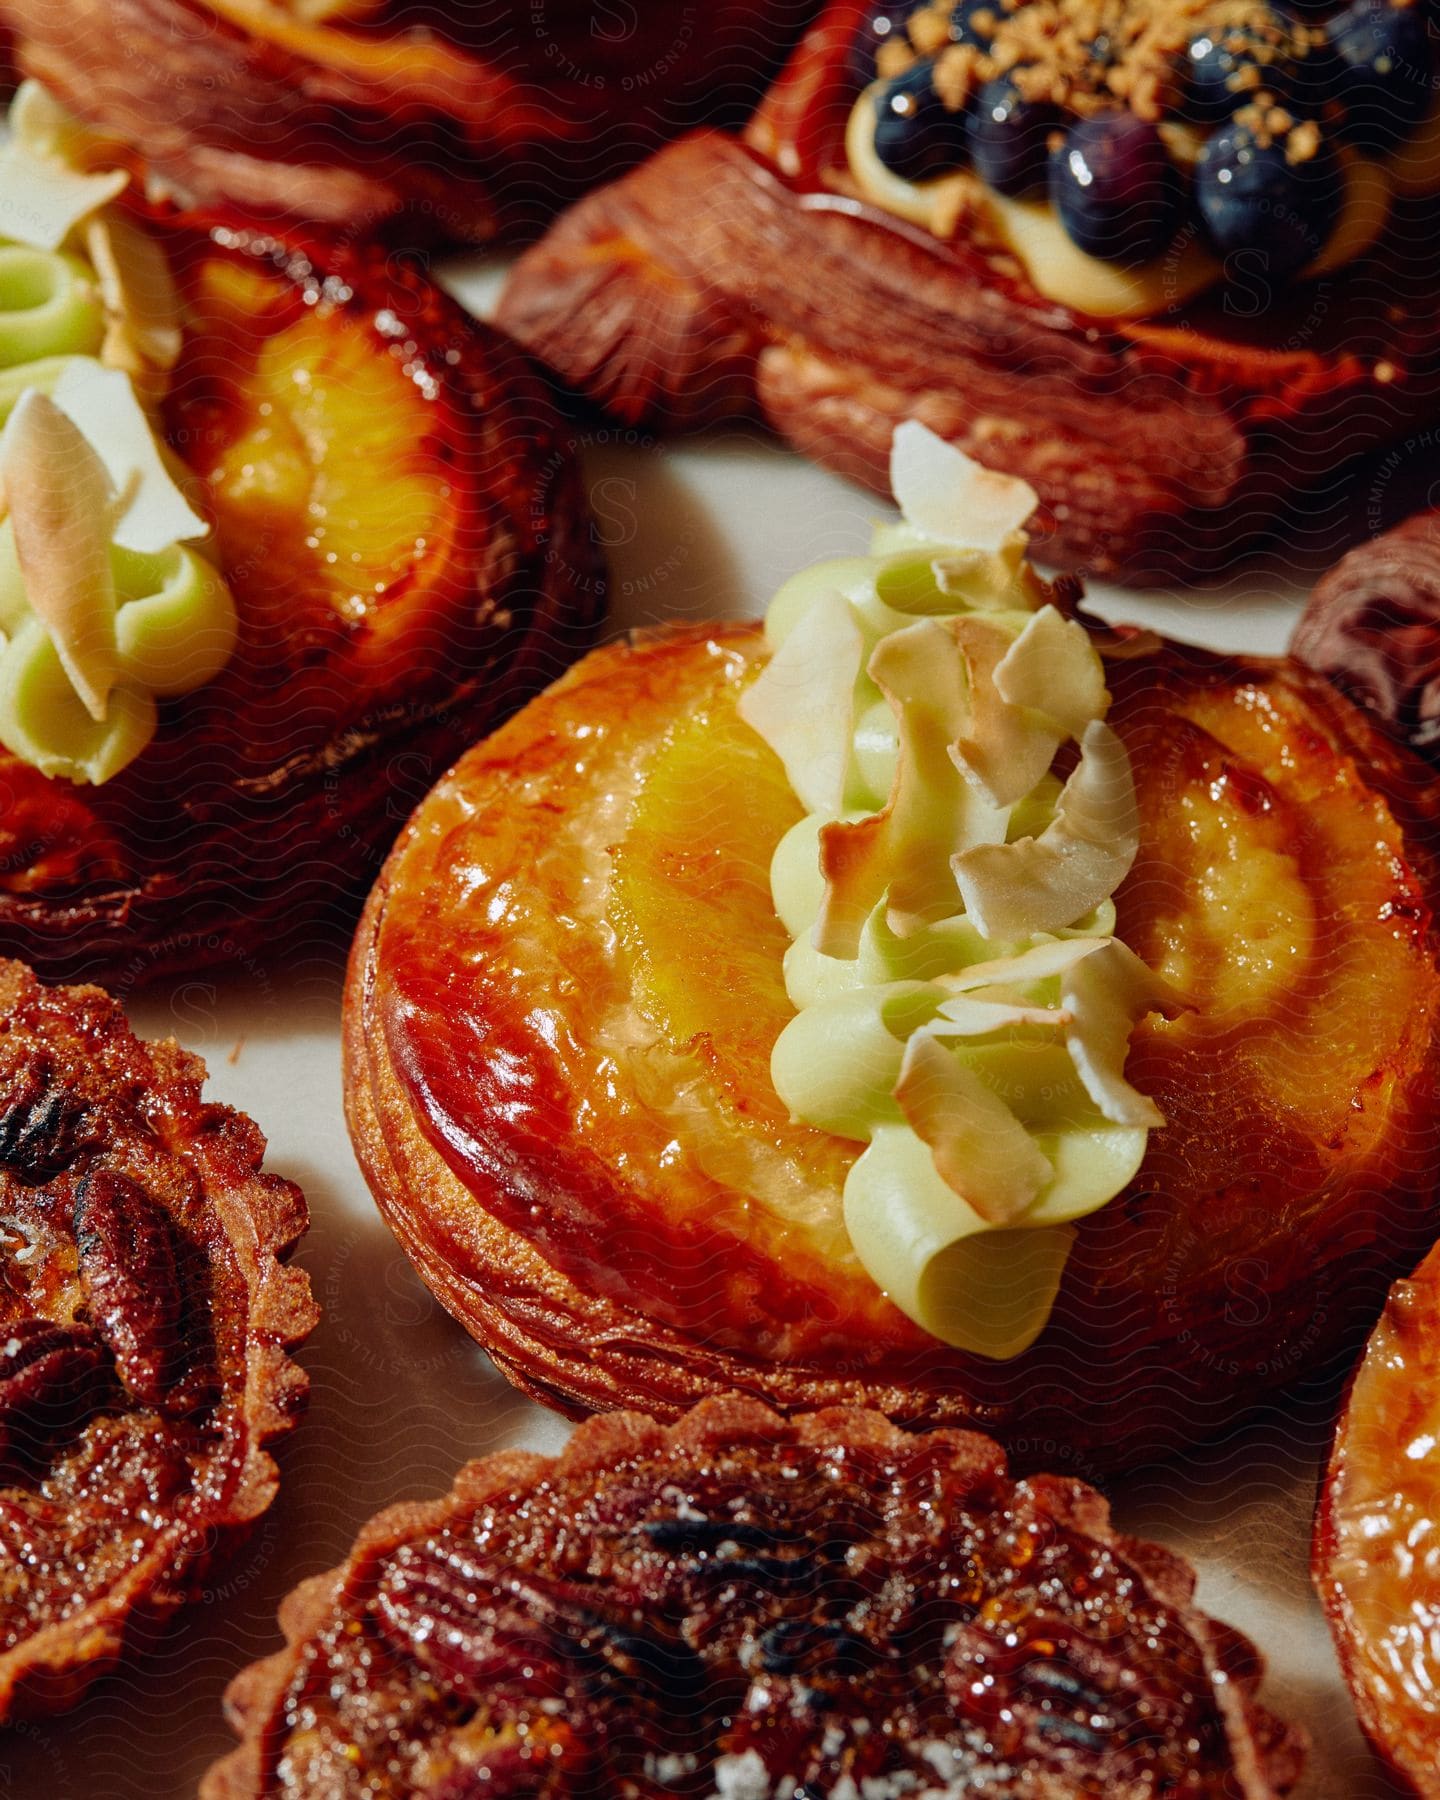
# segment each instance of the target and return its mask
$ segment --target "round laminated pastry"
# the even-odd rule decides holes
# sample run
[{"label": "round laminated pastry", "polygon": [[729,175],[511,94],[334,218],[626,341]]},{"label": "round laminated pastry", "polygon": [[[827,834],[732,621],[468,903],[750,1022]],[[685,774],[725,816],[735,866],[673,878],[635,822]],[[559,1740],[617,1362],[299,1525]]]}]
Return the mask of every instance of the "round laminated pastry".
[{"label": "round laminated pastry", "polygon": [[[1115,932],[1128,950],[1187,990],[1188,1011],[1142,1019],[1130,1040],[1124,1076],[1163,1117],[1113,1199],[1055,1233],[994,1232],[992,1274],[966,1300],[1006,1310],[1020,1288],[1053,1293],[1046,1323],[992,1354],[962,1347],[972,1320],[902,1295],[910,1251],[894,1233],[862,1262],[851,1199],[862,1131],[808,1124],[777,1093],[778,1051],[796,1016],[785,982],[798,954],[771,898],[770,864],[805,812],[778,759],[738,712],[771,653],[756,626],[658,632],[598,651],[454,767],[415,814],[372,893],[352,954],[345,1022],[347,1111],[357,1151],[380,1207],[427,1282],[518,1385],[565,1409],[636,1405],[670,1417],[711,1391],[736,1387],[786,1407],[860,1400],[904,1421],[977,1424],[1030,1460],[1126,1461],[1196,1438],[1369,1329],[1389,1275],[1433,1235],[1437,977],[1433,874],[1418,769],[1327,683],[1292,662],[1231,659],[1139,639],[1101,647],[1114,737],[1129,755],[1138,819],[1134,863],[1114,897]],[[896,563],[892,594],[914,577],[916,614],[941,606],[932,560]],[[855,560],[818,570],[810,592],[855,578]]]},{"label": "round laminated pastry", "polygon": [[1396,1282],[1353,1378],[1321,1491],[1315,1531],[1314,1575],[1361,1724],[1404,1788],[1428,1800],[1440,1794],[1440,1769],[1434,1753],[1440,1726],[1440,1654],[1434,1628],[1440,1605],[1440,1557],[1434,1544],[1440,1485],[1440,1356],[1436,1349],[1440,1301],[1440,1253],[1437,1249],[1407,1279]]},{"label": "round laminated pastry", "polygon": [[288,1354],[316,1320],[306,1277],[282,1261],[309,1222],[299,1189],[260,1170],[265,1140],[250,1119],[203,1098],[204,1065],[171,1042],[146,1044],[133,1037],[117,1004],[98,989],[44,987],[20,963],[0,963],[0,1665],[0,1721],[71,1705],[95,1677],[123,1661],[136,1630],[172,1613],[273,1501],[278,1477],[269,1447],[295,1423],[307,1382]]},{"label": "round laminated pastry", "polygon": [[409,242],[483,242],[498,232],[533,232],[568,198],[619,173],[689,125],[741,121],[815,10],[817,0],[710,0],[702,9],[649,0],[597,7],[580,0],[506,0],[484,6],[385,0],[74,0],[61,11],[40,0],[6,0],[0,9],[21,72],[44,79],[82,118],[121,137],[145,164],[148,178],[188,206],[220,206],[255,218],[311,224],[349,238],[384,236]]},{"label": "round laminated pastry", "polygon": [[343,923],[408,810],[464,745],[552,678],[589,640],[605,588],[566,433],[544,387],[510,343],[466,316],[413,264],[369,244],[347,246],[143,207],[113,145],[85,130],[34,82],[25,84],[0,166],[0,276],[0,468],[6,503],[0,546],[0,948],[59,978],[98,977],[127,988],[165,971],[254,959],[282,939]]},{"label": "round laminated pastry", "polygon": [[287,1648],[234,1681],[227,1706],[242,1743],[201,1785],[205,1800],[332,1799],[371,1793],[604,1800],[623,1795],[840,1800],[923,1797],[1188,1793],[1262,1800],[1290,1792],[1300,1772],[1303,1741],[1256,1702],[1261,1660],[1249,1644],[1193,1607],[1191,1570],[1171,1552],[1114,1533],[1101,1495],[1068,1478],[1012,1479],[994,1444],[968,1433],[905,1434],[871,1411],[841,1407],[786,1421],[756,1402],[730,1395],[703,1403],[668,1430],[633,1412],[589,1421],[554,1460],[512,1451],[467,1465],[444,1500],[394,1507],[365,1526],[344,1566],[298,1587],[281,1608]]}]

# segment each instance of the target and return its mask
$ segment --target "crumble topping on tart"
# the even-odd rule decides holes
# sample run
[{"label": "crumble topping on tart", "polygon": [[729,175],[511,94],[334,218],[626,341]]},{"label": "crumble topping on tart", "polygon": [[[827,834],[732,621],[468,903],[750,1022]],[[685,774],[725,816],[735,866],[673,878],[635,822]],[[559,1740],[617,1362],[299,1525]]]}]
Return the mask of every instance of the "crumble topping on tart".
[{"label": "crumble topping on tart", "polygon": [[209,1773],[204,1800],[333,1800],[381,1792],[450,1800],[477,1794],[545,1800],[877,1800],[1011,1800],[1038,1792],[1058,1800],[1105,1792],[1262,1800],[1289,1791],[1299,1773],[1301,1741],[1255,1702],[1260,1660],[1245,1641],[1193,1608],[1191,1571],[1168,1551],[1114,1534],[1103,1498],[1079,1482],[1044,1476],[1016,1482],[988,1439],[964,1433],[907,1434],[861,1408],[834,1408],[787,1421],[758,1403],[727,1395],[701,1404],[668,1431],[636,1412],[585,1423],[556,1460],[512,1451],[465,1467],[447,1499],[392,1509],[366,1527],[345,1567],[301,1586],[281,1609],[289,1647],[234,1682],[228,1704],[243,1747]]},{"label": "crumble topping on tart", "polygon": [[1301,16],[1262,0],[992,0],[925,0],[924,5],[874,10],[860,28],[850,66],[864,87],[847,140],[849,174],[867,198],[947,236],[961,217],[981,224],[1017,256],[1042,294],[1103,315],[1150,313],[1229,279],[1258,278],[1272,283],[1269,305],[1289,283],[1350,261],[1373,243],[1385,224],[1393,193],[1436,188],[1431,76],[1438,59],[1426,9],[1410,0],[1357,0],[1343,9]]},{"label": "crumble topping on tart", "polygon": [[19,963],[0,963],[0,1720],[65,1706],[123,1654],[132,1625],[175,1609],[223,1549],[271,1503],[277,1476],[266,1445],[293,1424],[307,1384],[286,1353],[315,1322],[306,1276],[280,1263],[307,1224],[303,1199],[293,1184],[259,1172],[265,1142],[248,1118],[202,1099],[203,1065],[171,1043],[143,1044],[130,1033],[118,1004],[96,988],[45,988]]}]

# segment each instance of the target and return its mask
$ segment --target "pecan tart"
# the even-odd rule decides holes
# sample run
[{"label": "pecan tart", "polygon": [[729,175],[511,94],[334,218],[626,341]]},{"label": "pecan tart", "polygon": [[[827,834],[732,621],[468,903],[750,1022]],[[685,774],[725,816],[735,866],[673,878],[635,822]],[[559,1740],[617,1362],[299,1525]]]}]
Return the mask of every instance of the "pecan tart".
[{"label": "pecan tart", "polygon": [[251,216],[317,225],[345,236],[481,242],[498,232],[532,231],[568,198],[623,171],[689,125],[741,121],[817,6],[817,0],[707,0],[706,5],[677,7],[668,0],[596,7],[585,0],[502,0],[483,6],[428,0],[66,0],[3,0],[0,8],[21,72],[43,78],[77,114],[125,139],[142,157],[149,175],[185,205],[236,207]]},{"label": "pecan tart", "polygon": [[0,276],[0,462],[6,506],[0,545],[0,945],[49,973],[135,983],[158,972],[250,955],[336,906],[353,906],[409,807],[457,753],[582,649],[603,606],[604,582],[566,432],[543,385],[513,345],[471,320],[412,265],[371,245],[347,249],[144,209],[112,146],[84,131],[42,89],[27,83],[14,109],[15,133],[0,165]]},{"label": "pecan tart", "polygon": [[[976,550],[981,522],[955,523],[947,544],[921,484],[905,524],[881,528],[875,555],[823,564],[782,588],[768,623],[669,631],[599,650],[456,766],[417,811],[376,884],[353,949],[346,1004],[346,1097],[353,1139],[376,1199],[426,1281],[518,1385],[564,1409],[635,1404],[671,1417],[708,1392],[735,1387],[788,1407],[858,1400],[903,1420],[979,1425],[1031,1462],[1121,1463],[1194,1439],[1370,1329],[1389,1279],[1434,1236],[1440,1015],[1430,786],[1419,767],[1323,679],[1291,661],[1229,658],[1084,627],[1069,591],[1038,582],[1013,531]],[[993,474],[958,474],[993,505]]]},{"label": "pecan tart", "polygon": [[390,1509],[365,1528],[345,1566],[299,1587],[281,1610],[288,1648],[238,1677],[227,1698],[244,1747],[209,1773],[205,1800],[387,1793],[422,1796],[771,1796],[988,1796],[1194,1793],[1256,1800],[1289,1792],[1300,1771],[1302,1741],[1255,1701],[1261,1662],[1250,1644],[1194,1609],[1191,1570],[1169,1551],[1115,1534],[1102,1496],[1073,1479],[1012,1480],[995,1445],[966,1432],[908,1436],[871,1411],[841,1407],[786,1421],[756,1401],[726,1396],[705,1402],[668,1430],[633,1412],[586,1423],[555,1460],[513,1451],[467,1465],[445,1500]]},{"label": "pecan tart", "polygon": [[1429,8],[1402,0],[1289,8],[1253,0],[930,0],[888,6],[833,0],[743,134],[692,135],[566,214],[512,274],[500,321],[575,386],[626,420],[688,425],[754,411],[809,455],[879,489],[893,425],[917,417],[991,466],[1024,475],[1041,494],[1045,555],[1060,565],[1133,578],[1202,573],[1271,526],[1280,507],[1320,528],[1342,463],[1440,410],[1440,325],[1435,306],[1440,123],[1431,113],[1437,52]]},{"label": "pecan tart", "polygon": [[292,1427],[306,1392],[305,1378],[286,1353],[315,1323],[307,1277],[280,1262],[308,1224],[302,1195],[291,1183],[260,1172],[265,1140],[249,1118],[201,1099],[204,1065],[173,1044],[137,1041],[117,1004],[97,988],[46,988],[20,963],[0,963],[0,1611],[0,1720],[64,1707],[124,1654],[133,1629],[178,1607],[221,1553],[271,1504],[277,1479],[268,1446]]},{"label": "pecan tart", "polygon": [[1440,1655],[1434,1629],[1440,1606],[1440,1575],[1435,1546],[1440,1494],[1440,1249],[1429,1254],[1411,1278],[1396,1282],[1354,1377],[1322,1489],[1316,1524],[1314,1574],[1362,1725],[1393,1771],[1423,1800],[1440,1795]]}]

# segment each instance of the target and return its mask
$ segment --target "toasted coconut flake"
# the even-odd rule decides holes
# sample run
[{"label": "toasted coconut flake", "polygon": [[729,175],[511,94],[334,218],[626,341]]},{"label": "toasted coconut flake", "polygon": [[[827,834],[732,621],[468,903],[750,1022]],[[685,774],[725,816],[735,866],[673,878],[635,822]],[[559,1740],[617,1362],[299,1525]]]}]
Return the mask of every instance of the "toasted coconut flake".
[{"label": "toasted coconut flake", "polygon": [[742,717],[780,757],[792,787],[809,811],[832,815],[842,811],[854,723],[854,692],[863,654],[863,638],[848,602],[837,592],[821,595],[805,612],[755,682],[743,694],[738,707]]},{"label": "toasted coconut flake", "polygon": [[1003,984],[1013,988],[1023,987],[1065,973],[1077,963],[1111,941],[1107,938],[1071,938],[1044,942],[1016,955],[973,964],[952,974],[937,977],[937,983],[958,995]]},{"label": "toasted coconut flake", "polygon": [[0,236],[47,251],[56,250],[84,220],[116,197],[129,182],[126,172],[116,169],[91,173],[76,165],[74,149],[85,133],[37,81],[22,83],[8,112],[9,139],[0,150]]},{"label": "toasted coconut flake", "polygon": [[972,550],[999,551],[1014,531],[1021,529],[1039,503],[1035,490],[1024,480],[986,468],[917,421],[908,420],[897,427],[892,440],[890,477],[893,494],[907,523],[925,535]]},{"label": "toasted coconut flake", "polygon": [[110,533],[117,546],[144,554],[158,554],[174,544],[205,535],[210,528],[190,507],[164,466],[157,442],[127,374],[78,357],[64,372],[54,390],[54,403],[75,425],[101,458],[118,497],[118,515]]},{"label": "toasted coconut flake", "polygon": [[866,918],[888,890],[887,923],[901,937],[955,909],[955,888],[948,872],[948,858],[960,847],[1003,843],[1009,811],[996,808],[957,774],[949,752],[968,720],[966,682],[953,631],[943,622],[924,620],[885,636],[871,657],[869,671],[895,713],[900,738],[894,782],[885,809],[855,823],[833,822],[820,833],[821,863],[827,889],[815,930],[814,944],[823,954],[853,959]]},{"label": "toasted coconut flake", "polygon": [[1053,606],[1046,605],[1031,618],[994,670],[994,684],[999,695],[1010,707],[1029,710],[1043,717],[1066,738],[1079,738],[1090,721],[1104,717],[1109,705],[1103,666],[1084,626],[1072,619],[1067,621]]},{"label": "toasted coconut flake", "polygon": [[179,359],[182,342],[179,299],[165,251],[150,235],[108,212],[90,220],[85,230],[85,248],[96,273],[110,325],[100,359],[107,365],[138,375],[149,369],[171,370]]},{"label": "toasted coconut flake", "polygon": [[910,1037],[894,1095],[907,1121],[929,1148],[939,1177],[992,1226],[1006,1226],[1020,1219],[1054,1174],[1048,1161],[1009,1107],[927,1029]]},{"label": "toasted coconut flake", "polygon": [[1132,866],[1139,844],[1139,817],[1129,759],[1122,742],[1109,727],[1097,721],[1084,728],[1081,759],[1062,791],[1053,821],[1040,836],[1009,843],[980,844],[954,855],[951,865],[968,914],[986,938],[1004,940],[1063,929],[1090,912],[1111,895]]},{"label": "toasted coconut flake", "polygon": [[91,717],[98,722],[106,718],[108,698],[119,674],[115,627],[116,596],[110,557],[113,493],[104,462],[74,422],[50,398],[31,388],[21,396],[0,438],[0,471],[28,602],[54,644],[66,674]]},{"label": "toasted coconut flake", "polygon": [[969,1038],[983,1036],[995,1031],[1017,1027],[1038,1028],[1048,1031],[1060,1031],[1070,1023],[1071,1015],[1063,1009],[1029,1005],[1009,995],[1009,990],[998,987],[958,996],[941,1004],[939,1011],[943,1023],[933,1027],[935,1036]]},{"label": "toasted coconut flake", "polygon": [[1124,1078],[1123,1071],[1134,1026],[1151,1011],[1173,1018],[1192,1004],[1118,939],[1111,939],[1077,962],[1061,977],[1062,1005],[1072,1020],[1066,1032],[1067,1048],[1085,1090],[1104,1117],[1119,1125],[1158,1128],[1166,1123],[1158,1107]]},{"label": "toasted coconut flake", "polygon": [[996,622],[980,616],[952,620],[952,627],[966,663],[969,682],[969,726],[950,747],[950,756],[961,773],[996,807],[1012,807],[1035,787],[1048,771],[1062,738],[1062,731],[1047,720],[1008,703],[997,687],[996,674],[1016,642],[1013,632]]}]

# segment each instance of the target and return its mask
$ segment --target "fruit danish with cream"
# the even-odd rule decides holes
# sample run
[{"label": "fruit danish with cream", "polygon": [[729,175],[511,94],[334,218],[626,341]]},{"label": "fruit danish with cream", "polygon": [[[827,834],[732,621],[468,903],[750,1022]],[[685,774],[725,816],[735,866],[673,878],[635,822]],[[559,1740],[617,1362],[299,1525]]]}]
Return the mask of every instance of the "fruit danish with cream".
[{"label": "fruit danish with cream", "polygon": [[1054,562],[1128,576],[1203,571],[1272,524],[1282,502],[1324,516],[1336,472],[1348,458],[1440,410],[1440,320],[1435,305],[1440,123],[1432,109],[1438,44],[1427,5],[1375,0],[1293,9],[1251,0],[939,0],[883,7],[836,0],[804,42],[740,141],[716,134],[686,138],[628,179],[581,202],[517,267],[500,310],[503,324],[572,382],[625,418],[691,424],[754,408],[807,454],[881,488],[893,425],[917,417],[986,463],[1030,479],[1043,501],[1036,525]]},{"label": "fruit danish with cream", "polygon": [[1252,1645],[1193,1606],[1193,1572],[1168,1550],[1115,1533],[1103,1497],[1072,1478],[1013,1479],[996,1445],[970,1433],[909,1434],[856,1407],[784,1419],[755,1401],[727,1395],[703,1403],[669,1429],[633,1412],[588,1421],[555,1459],[513,1451],[468,1464],[439,1502],[392,1507],[365,1526],[344,1566],[298,1587],[281,1608],[287,1647],[236,1678],[226,1702],[243,1744],[202,1783],[202,1800],[357,1800],[363,1795],[564,1800],[903,1800],[1074,1800],[1106,1791],[1139,1799],[1271,1800],[1295,1787],[1304,1743],[1255,1699],[1262,1665]]},{"label": "fruit danish with cream", "polygon": [[151,177],[186,206],[236,208],[248,216],[321,227],[352,240],[377,234],[409,241],[484,241],[498,231],[534,230],[567,199],[616,175],[690,125],[743,120],[814,11],[817,0],[711,0],[699,7],[644,0],[597,6],[585,0],[500,0],[483,5],[414,0],[65,0],[0,0],[0,23],[9,29],[21,72],[43,79],[76,113],[132,145]]},{"label": "fruit danish with cream", "polygon": [[453,769],[412,818],[372,894],[352,955],[346,1014],[347,1109],[358,1154],[380,1205],[427,1281],[518,1384],[567,1408],[639,1403],[663,1416],[722,1386],[796,1406],[860,1399],[902,1420],[980,1423],[1026,1457],[1132,1459],[1198,1435],[1369,1327],[1390,1273],[1434,1234],[1439,1001],[1432,868],[1413,763],[1321,678],[1288,661],[1236,660],[1088,627],[1024,559],[1034,493],[909,424],[895,436],[894,481],[904,520],[879,530],[872,555],[819,565],[782,588],[766,623],[662,632],[598,651]]},{"label": "fruit danish with cream", "polygon": [[0,945],[53,972],[125,979],[249,952],[363,885],[416,797],[476,733],[544,684],[581,648],[604,599],[598,560],[563,431],[545,391],[513,347],[468,319],[413,270],[373,250],[340,253],[225,225],[175,225],[124,207],[135,189],[109,152],[32,84],[21,90],[0,169],[0,633]]}]

